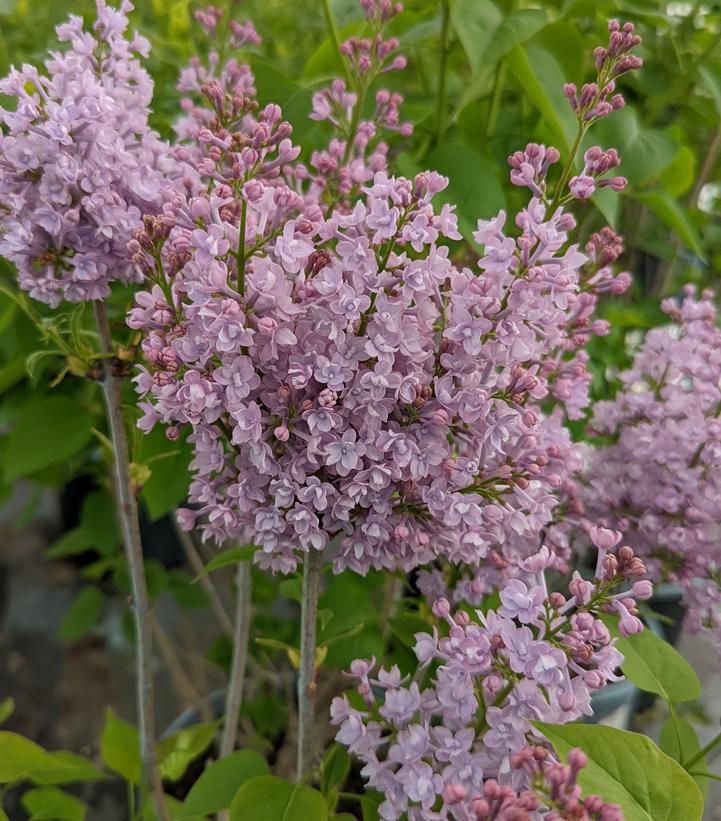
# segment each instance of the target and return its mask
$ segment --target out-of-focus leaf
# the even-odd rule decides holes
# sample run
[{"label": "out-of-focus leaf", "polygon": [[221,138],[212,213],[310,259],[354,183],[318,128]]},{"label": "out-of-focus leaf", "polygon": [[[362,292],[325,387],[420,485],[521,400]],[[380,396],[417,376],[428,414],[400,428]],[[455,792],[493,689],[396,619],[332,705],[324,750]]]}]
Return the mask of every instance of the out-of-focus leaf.
[{"label": "out-of-focus leaf", "polygon": [[65,614],[58,630],[59,637],[67,641],[74,641],[85,635],[95,626],[99,619],[103,609],[105,599],[101,591],[96,587],[90,585],[83,588],[74,600],[70,608]]},{"label": "out-of-focus leaf", "polygon": [[689,220],[683,207],[665,192],[646,192],[636,194],[635,198],[643,203],[669,228],[701,259],[704,260],[704,249],[697,231]]},{"label": "out-of-focus leaf", "polygon": [[451,6],[451,21],[457,36],[464,48],[470,65],[474,72],[478,72],[482,65],[487,64],[486,53],[494,34],[503,20],[503,15],[496,5],[488,0],[457,0]]},{"label": "out-of-focus leaf", "polygon": [[193,726],[181,730],[169,737],[162,739],[158,746],[158,765],[162,777],[172,781],[177,781],[182,777],[189,764],[206,750],[213,741],[218,725],[217,721]]},{"label": "out-of-focus leaf", "polygon": [[[664,752],[680,763],[690,759],[700,751],[701,746],[696,732],[689,722],[681,718],[676,718],[676,727],[670,717],[662,726],[659,737],[659,747]],[[701,777],[693,776],[702,794],[706,798],[709,786],[709,779]],[[694,768],[701,771],[707,771],[706,757],[704,755]]]},{"label": "out-of-focus leaf", "polygon": [[509,54],[508,59],[510,68],[526,94],[542,116],[564,148],[568,149],[574,138],[577,126],[575,116],[562,92],[564,80],[563,73],[555,59],[548,51],[539,47],[531,46],[527,47],[517,46]]},{"label": "out-of-focus leaf", "polygon": [[495,215],[505,204],[505,197],[497,176],[494,163],[489,159],[474,151],[463,143],[446,142],[430,153],[424,160],[426,166],[448,177],[449,181],[448,187],[436,197],[440,202],[456,205],[461,233],[468,238],[476,228],[478,219],[486,219]]},{"label": "out-of-focus leaf", "polygon": [[121,719],[109,708],[106,713],[106,723],[102,733],[100,743],[102,756],[106,765],[132,783],[137,785],[140,781],[141,766],[139,733],[136,727]]},{"label": "out-of-focus leaf", "polygon": [[90,441],[93,422],[92,416],[75,402],[62,395],[40,400],[25,408],[9,436],[3,466],[9,478],[25,476],[48,466],[64,462],[79,452]]},{"label": "out-of-focus leaf", "polygon": [[84,821],[87,807],[83,802],[56,787],[50,786],[44,786],[31,789],[25,792],[22,798],[21,803],[30,816],[30,821]]},{"label": "out-of-focus leaf", "polygon": [[205,769],[191,789],[175,819],[179,821],[198,815],[208,815],[229,807],[237,790],[244,782],[253,777],[268,774],[269,770],[266,760],[256,752],[249,750],[238,750],[215,762]]}]

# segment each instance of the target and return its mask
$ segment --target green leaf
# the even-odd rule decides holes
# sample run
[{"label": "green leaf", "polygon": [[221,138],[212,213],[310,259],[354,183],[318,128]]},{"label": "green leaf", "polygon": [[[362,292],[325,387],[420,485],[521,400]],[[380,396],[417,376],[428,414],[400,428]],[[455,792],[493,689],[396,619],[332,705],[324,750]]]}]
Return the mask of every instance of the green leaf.
[{"label": "green leaf", "polygon": [[390,618],[389,621],[391,632],[407,646],[410,647],[415,647],[415,634],[421,632],[429,632],[429,626],[428,622],[416,614],[410,613],[405,613]]},{"label": "green leaf", "polygon": [[246,781],[237,792],[231,805],[230,814],[230,821],[327,821],[328,809],[326,801],[321,793],[313,789],[293,784],[273,776],[258,776]]},{"label": "green leaf", "polygon": [[436,170],[449,178],[448,187],[438,195],[438,201],[456,205],[461,233],[468,237],[476,229],[478,219],[494,216],[505,204],[504,193],[497,176],[495,164],[488,158],[476,152],[463,143],[446,142],[428,155],[424,160],[426,167]]},{"label": "green leaf", "polygon": [[351,763],[350,758],[344,747],[338,744],[333,744],[326,753],[321,763],[320,772],[320,786],[323,793],[327,794],[331,788],[342,785],[347,777],[350,770]]},{"label": "green leaf", "polygon": [[481,57],[478,70],[467,84],[457,108],[457,112],[482,96],[489,87],[489,80],[495,65],[515,48],[526,42],[544,27],[548,18],[547,13],[541,9],[522,9],[503,19],[500,25],[491,32],[491,36]]},{"label": "green leaf", "polygon": [[704,252],[701,240],[696,230],[689,220],[683,207],[665,192],[649,192],[636,194],[635,198],[647,205],[652,212],[668,227],[677,234],[687,247],[691,249],[700,259],[704,260]]},{"label": "green leaf", "polygon": [[584,140],[579,156],[592,145],[613,146],[617,148],[621,161],[620,172],[628,177],[632,187],[638,186],[651,180],[657,179],[663,170],[673,162],[679,151],[678,141],[663,131],[646,126],[633,108],[629,106],[595,124]]},{"label": "green leaf", "polygon": [[579,775],[579,782],[586,793],[599,794],[605,801],[619,804],[623,809],[625,821],[700,821],[703,811],[703,799],[694,781],[678,763],[664,753],[648,738],[639,734],[601,725],[570,724],[558,725],[533,722],[534,726],[549,740],[558,754],[564,756],[574,747],[580,747],[588,758],[588,764]]},{"label": "green leaf", "polygon": [[706,64],[699,69],[699,73],[712,97],[717,111],[721,116],[721,72],[718,67],[711,64]]},{"label": "green leaf", "polygon": [[[659,738],[659,746],[662,751],[680,763],[693,757],[700,751],[701,747],[696,731],[686,719],[677,718],[677,730],[671,717],[661,727]],[[704,798],[707,796],[709,784],[708,779],[696,776],[694,779]],[[693,768],[703,771],[707,770],[706,758],[704,755]],[[681,745],[679,750],[679,736]]]},{"label": "green leaf", "polygon": [[142,437],[136,462],[150,469],[150,476],[143,484],[141,497],[152,520],[156,520],[174,509],[186,499],[190,479],[188,469],[192,455],[192,448],[185,440],[170,442],[160,427],[156,427],[150,434]]},{"label": "green leaf", "polygon": [[31,778],[35,783],[45,785],[65,784],[75,782],[103,780],[108,777],[89,760],[75,753],[64,750],[58,750],[51,753],[55,760],[56,764],[54,768],[37,773]]},{"label": "green leaf", "polygon": [[131,724],[119,718],[109,707],[106,713],[106,722],[100,739],[101,755],[106,765],[132,783],[137,784],[141,782],[141,766],[139,733],[137,728]]},{"label": "green leaf", "polygon": [[624,658],[621,668],[627,678],[642,690],[660,695],[667,701],[673,704],[698,698],[701,694],[701,685],[695,672],[686,660],[669,644],[650,630],[645,630],[632,636],[620,639],[617,644],[617,649],[623,654]]},{"label": "green leaf", "polygon": [[251,560],[257,548],[253,545],[245,545],[226,550],[215,556],[195,578],[195,580],[203,577],[216,570],[242,562]]},{"label": "green leaf", "polygon": [[68,641],[74,641],[87,634],[97,624],[103,609],[105,600],[103,594],[96,586],[85,586],[76,597],[69,609],[65,614],[58,630],[58,636],[62,639]]},{"label": "green leaf", "polygon": [[162,739],[158,746],[158,763],[161,776],[171,781],[177,781],[182,777],[189,764],[206,750],[213,741],[218,727],[217,721],[212,723],[199,724],[183,729],[169,737]]},{"label": "green leaf", "polygon": [[115,503],[109,490],[99,489],[88,494],[83,501],[80,517],[80,527],[90,540],[93,548],[100,554],[104,556],[111,556],[119,546],[120,540]]},{"label": "green leaf", "polygon": [[4,723],[12,714],[15,708],[15,703],[13,697],[6,697],[0,704],[0,724]]},{"label": "green leaf", "polygon": [[79,768],[66,761],[60,756],[49,752],[30,740],[16,733],[5,731],[0,731],[0,783],[8,783],[27,778],[36,781],[49,776],[61,774],[69,781],[82,779],[76,778]]},{"label": "green leaf", "polygon": [[64,462],[79,452],[91,440],[93,420],[91,415],[76,403],[62,396],[57,396],[38,401],[25,408],[8,438],[3,467],[9,479],[25,476],[49,466]]},{"label": "green leaf", "polygon": [[517,46],[508,54],[508,65],[520,84],[525,94],[537,109],[563,147],[567,150],[572,143],[577,127],[576,119],[562,92],[564,80],[563,73],[554,57],[546,50],[537,46]]},{"label": "green leaf", "polygon": [[451,23],[466,53],[470,66],[474,72],[478,72],[483,65],[487,65],[486,52],[494,34],[503,20],[503,16],[497,6],[489,0],[456,0],[451,7]]},{"label": "green leaf", "polygon": [[675,159],[661,172],[660,179],[666,192],[672,197],[677,198],[689,191],[696,177],[696,155],[687,145],[681,145]]},{"label": "green leaf", "polygon": [[31,789],[24,793],[21,803],[30,815],[30,821],[84,821],[87,806],[77,798],[66,793],[56,787],[45,786]]},{"label": "green leaf", "polygon": [[238,750],[215,762],[206,768],[192,787],[185,800],[179,813],[174,817],[179,821],[197,815],[207,815],[230,807],[234,796],[240,786],[250,778],[269,774],[267,761],[259,754],[251,750]]},{"label": "green leaf", "polygon": [[78,526],[65,533],[58,539],[46,550],[44,554],[46,558],[52,559],[81,554],[92,547],[92,540],[85,532],[82,527]]}]

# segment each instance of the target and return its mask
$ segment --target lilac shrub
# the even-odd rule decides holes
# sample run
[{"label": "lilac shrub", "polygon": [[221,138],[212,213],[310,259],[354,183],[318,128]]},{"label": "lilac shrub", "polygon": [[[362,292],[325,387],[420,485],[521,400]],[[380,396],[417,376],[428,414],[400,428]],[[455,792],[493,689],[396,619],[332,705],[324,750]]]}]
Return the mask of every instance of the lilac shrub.
[{"label": "lilac shrub", "polygon": [[34,298],[55,306],[63,299],[73,302],[101,299],[109,295],[111,281],[137,282],[141,278],[126,249],[134,231],[142,225],[141,215],[159,210],[166,178],[175,174],[165,145],[147,124],[153,83],[137,58],[148,54],[149,42],[137,33],[129,40],[125,36],[131,4],[125,0],[117,11],[99,0],[92,32],[84,31],[82,18],[75,16],[57,28],[58,39],[69,44],[68,50],[53,52],[46,63],[47,77],[30,64],[14,70],[0,82],[0,92],[17,100],[14,110],[0,109],[4,130],[0,130],[0,253],[16,265],[20,286]]},{"label": "lilac shrub", "polygon": [[[465,818],[448,799],[454,788],[462,788],[466,795],[483,795],[484,782],[491,778],[516,788],[529,787],[528,772],[513,768],[514,757],[536,737],[531,721],[563,723],[591,714],[590,693],[619,678],[617,670],[622,658],[601,615],[617,614],[620,634],[628,636],[643,629],[636,610],[636,599],[647,599],[653,591],[643,563],[629,546],[618,547],[622,534],[596,526],[589,532],[599,555],[593,581],[574,574],[566,594],[548,592],[544,572],[553,560],[547,547],[521,563],[522,578],[511,579],[500,591],[500,607],[473,614],[460,609],[453,613],[447,599],[437,599],[432,608],[443,632],[417,633],[414,651],[420,665],[410,680],[402,677],[397,665],[374,673],[375,661],[355,660],[350,669],[366,706],[355,710],[345,696],[336,698],[332,706],[333,722],[340,726],[336,738],[363,762],[362,776],[386,797],[379,813],[390,821],[407,813],[409,818]],[[431,809],[439,810],[438,816],[428,814]]]},{"label": "lilac shrub", "polygon": [[688,628],[707,630],[717,644],[721,639],[721,479],[718,468],[721,458],[721,330],[716,324],[717,312],[709,290],[697,296],[692,286],[687,286],[682,302],[667,298],[662,306],[674,324],[649,331],[629,370],[620,375],[622,386],[613,400],[595,404],[590,432],[612,438],[611,443],[591,452],[583,473],[584,491],[582,495],[588,515],[623,529],[631,545],[647,564],[652,580],[677,582],[682,587],[688,610],[686,621]]}]

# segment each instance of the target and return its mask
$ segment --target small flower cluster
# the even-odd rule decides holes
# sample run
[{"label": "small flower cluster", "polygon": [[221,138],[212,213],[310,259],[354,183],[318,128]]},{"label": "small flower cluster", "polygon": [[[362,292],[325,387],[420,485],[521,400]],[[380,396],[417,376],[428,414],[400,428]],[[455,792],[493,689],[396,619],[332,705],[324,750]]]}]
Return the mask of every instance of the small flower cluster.
[{"label": "small flower cluster", "polygon": [[326,207],[350,207],[353,198],[359,194],[361,186],[370,182],[376,172],[387,172],[387,143],[381,139],[382,132],[397,132],[405,137],[412,133],[412,123],[400,121],[399,108],[403,97],[384,88],[375,93],[375,105],[371,120],[362,120],[364,104],[373,83],[380,75],[405,68],[406,58],[396,53],[399,43],[396,38],[384,39],[381,32],[387,22],[402,11],[402,5],[381,0],[362,0],[361,5],[372,31],[372,37],[367,39],[351,38],[341,45],[341,58],[346,60],[348,81],[336,78],[329,87],[314,93],[312,119],[329,122],[336,133],[326,149],[312,152],[309,169],[302,168],[303,177],[308,177],[310,187],[309,194]]},{"label": "small flower cluster", "polygon": [[[566,765],[554,760],[542,746],[527,746],[511,757],[511,769],[523,772],[524,780],[531,781],[528,789],[517,790],[509,786],[500,784],[494,779],[488,779],[483,784],[482,791],[474,795],[461,784],[450,784],[444,787],[442,811],[433,815],[433,819],[452,819],[456,821],[559,821],[623,821],[623,813],[618,805],[606,803],[597,794],[584,797],[577,781],[579,774],[587,764],[587,758],[581,749],[575,748],[569,750]],[[413,809],[408,815],[409,820],[425,821],[429,815]]]},{"label": "small flower cluster", "polygon": [[362,775],[386,798],[380,809],[382,817],[391,821],[408,812],[410,817],[424,818],[442,802],[441,818],[464,818],[454,813],[449,794],[483,795],[484,783],[492,778],[521,789],[530,783],[514,765],[535,733],[531,721],[564,723],[590,713],[590,693],[619,678],[616,671],[622,659],[601,616],[604,612],[617,614],[620,634],[629,635],[643,629],[634,602],[651,597],[652,585],[641,578],[647,569],[629,546],[619,547],[621,533],[594,526],[589,533],[599,555],[592,582],[574,573],[567,595],[547,592],[544,572],[553,559],[547,547],[520,564],[526,579],[514,578],[500,592],[500,607],[471,615],[465,609],[452,613],[447,599],[436,600],[432,611],[446,630],[416,634],[415,653],[420,665],[410,681],[394,666],[372,675],[376,661],[355,660],[350,674],[358,680],[358,691],[366,706],[356,710],[345,696],[333,700],[332,721],[339,726],[336,738],[364,763]]},{"label": "small flower cluster", "polygon": [[616,80],[624,74],[640,69],[643,64],[642,59],[629,52],[640,44],[641,38],[634,33],[634,25],[629,22],[622,25],[616,20],[610,20],[608,27],[610,36],[608,46],[596,48],[594,54],[598,76],[595,82],[584,84],[579,95],[576,85],[571,83],[564,85],[564,94],[568,99],[571,107],[581,123],[588,125],[623,107],[624,99],[622,95],[616,92]]},{"label": "small flower cluster", "polygon": [[62,298],[74,302],[107,297],[111,280],[138,281],[138,273],[127,254],[127,242],[141,223],[141,214],[159,210],[165,178],[173,176],[166,147],[147,124],[153,83],[135,55],[147,56],[149,43],[137,34],[126,40],[127,14],[133,6],[125,0],[117,11],[97,0],[98,16],[91,33],[84,31],[82,18],[74,16],[57,28],[58,39],[71,45],[66,52],[54,52],[46,64],[48,77],[27,64],[0,81],[0,92],[16,99],[15,110],[0,109],[5,131],[0,130],[0,253],[17,265],[20,286],[37,299],[56,306]]},{"label": "small flower cluster", "polygon": [[690,285],[681,304],[669,298],[662,305],[675,324],[649,331],[629,370],[621,374],[622,388],[613,400],[596,404],[591,425],[592,432],[614,440],[591,454],[584,471],[585,491],[582,495],[588,514],[623,528],[635,550],[642,556],[653,579],[678,582],[683,588],[688,610],[687,625],[694,629],[707,628],[721,644],[721,417],[721,329],[716,325],[717,313],[710,291],[697,296]]}]

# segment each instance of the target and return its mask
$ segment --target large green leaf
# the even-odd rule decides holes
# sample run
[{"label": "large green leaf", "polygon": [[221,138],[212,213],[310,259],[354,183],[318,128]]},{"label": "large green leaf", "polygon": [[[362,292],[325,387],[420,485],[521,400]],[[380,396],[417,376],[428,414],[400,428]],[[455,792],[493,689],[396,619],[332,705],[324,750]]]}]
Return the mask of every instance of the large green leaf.
[{"label": "large green leaf", "polygon": [[[541,9],[522,9],[502,19],[501,25],[490,30],[490,36],[484,36],[482,40],[485,44],[483,52],[480,56],[478,69],[466,86],[457,108],[457,112],[479,98],[489,87],[489,80],[497,63],[511,52],[515,47],[523,44],[544,28],[547,21],[547,13]],[[460,20],[458,26],[463,26]],[[473,50],[473,43],[469,45]],[[473,0],[469,2],[474,5]]]},{"label": "large green leaf", "polygon": [[539,112],[563,148],[568,149],[572,142],[577,128],[576,118],[562,92],[564,80],[563,73],[553,55],[539,46],[517,46],[508,54],[508,65],[520,84],[524,92]]},{"label": "large green leaf", "polygon": [[[659,736],[659,747],[664,752],[680,763],[689,760],[702,749],[696,731],[689,722],[681,718],[676,718],[675,722],[671,717],[662,725]],[[709,780],[700,776],[693,776],[704,798],[708,795]],[[704,755],[693,768],[699,771],[707,771],[706,758]]]},{"label": "large green leaf", "polygon": [[92,435],[93,417],[78,404],[63,396],[56,396],[38,401],[25,408],[8,438],[3,467],[9,479],[28,475],[48,466],[64,462],[78,453],[89,441]]},{"label": "large green leaf", "polygon": [[484,64],[487,64],[486,53],[496,31],[503,20],[503,15],[495,4],[489,0],[456,0],[451,7],[451,21],[454,29],[466,53],[470,65],[474,72],[478,72]]},{"label": "large green leaf", "polygon": [[30,816],[30,821],[84,821],[87,807],[83,802],[56,787],[44,786],[31,789],[25,792],[22,798],[22,804]]},{"label": "large green leaf", "polygon": [[65,765],[62,761],[33,741],[18,734],[4,731],[0,733],[0,784],[6,784],[26,778],[33,780],[46,774],[63,770],[67,770],[69,777],[73,769],[70,765]]},{"label": "large green leaf", "polygon": [[621,668],[626,677],[643,690],[656,693],[672,704],[695,699],[701,695],[701,685],[695,672],[686,660],[667,642],[650,630],[645,630],[632,636],[619,639],[617,649],[625,656]]},{"label": "large green leaf", "polygon": [[580,747],[588,758],[588,764],[579,775],[579,782],[586,793],[600,795],[605,801],[620,804],[626,821],[700,821],[703,811],[703,799],[694,781],[678,763],[664,753],[648,738],[639,734],[600,725],[571,724],[557,725],[534,722],[535,726],[550,742],[559,755],[565,756],[571,748]]},{"label": "large green leaf", "polygon": [[505,205],[504,193],[497,176],[496,166],[490,159],[478,153],[462,143],[447,142],[432,151],[424,160],[426,166],[448,177],[449,181],[448,187],[437,196],[439,202],[456,205],[461,233],[468,237],[476,229],[478,218],[486,219],[496,215]]},{"label": "large green leaf", "polygon": [[142,437],[137,462],[150,469],[150,476],[143,484],[141,495],[151,519],[156,520],[176,507],[186,498],[190,479],[188,468],[192,455],[192,447],[182,439],[174,442],[169,441],[160,427],[156,427],[150,434]]},{"label": "large green leaf", "polygon": [[606,149],[612,146],[617,149],[621,160],[620,170],[629,180],[631,186],[637,186],[657,178],[675,159],[679,151],[678,142],[665,132],[645,125],[632,107],[629,106],[604,119],[592,127],[583,143],[583,150],[597,144]]},{"label": "large green leaf", "polygon": [[108,707],[106,714],[106,722],[101,735],[100,744],[102,757],[107,766],[121,775],[127,780],[135,784],[140,783],[141,777],[141,764],[139,734],[137,728],[121,719]]},{"label": "large green leaf", "polygon": [[268,764],[264,758],[252,750],[238,750],[215,762],[206,768],[192,787],[185,800],[180,811],[175,817],[178,821],[198,815],[207,815],[230,807],[234,796],[241,785],[250,778],[269,774]]},{"label": "large green leaf", "polygon": [[316,790],[290,783],[274,776],[258,776],[247,781],[240,787],[233,800],[230,812],[230,821],[327,821],[328,807],[324,796]]},{"label": "large green leaf", "polygon": [[209,747],[213,740],[218,726],[217,722],[211,722],[192,726],[181,730],[168,737],[161,740],[158,746],[158,764],[161,776],[171,781],[177,781],[182,777],[189,764]]}]

